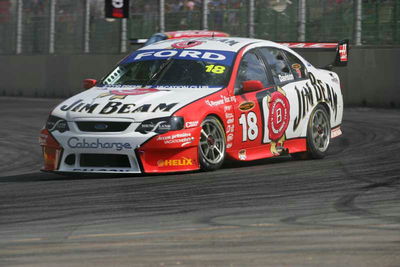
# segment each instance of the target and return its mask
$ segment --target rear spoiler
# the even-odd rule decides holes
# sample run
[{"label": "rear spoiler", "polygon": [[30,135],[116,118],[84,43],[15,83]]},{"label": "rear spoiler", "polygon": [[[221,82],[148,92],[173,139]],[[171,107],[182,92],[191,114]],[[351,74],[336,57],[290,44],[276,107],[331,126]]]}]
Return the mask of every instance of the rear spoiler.
[{"label": "rear spoiler", "polygon": [[339,43],[323,42],[277,42],[283,45],[293,49],[321,49],[331,51],[336,49],[336,54],[334,62],[329,64],[322,68],[326,69],[331,70],[335,67],[342,67],[346,66],[349,58],[349,40],[345,39],[338,42]]}]

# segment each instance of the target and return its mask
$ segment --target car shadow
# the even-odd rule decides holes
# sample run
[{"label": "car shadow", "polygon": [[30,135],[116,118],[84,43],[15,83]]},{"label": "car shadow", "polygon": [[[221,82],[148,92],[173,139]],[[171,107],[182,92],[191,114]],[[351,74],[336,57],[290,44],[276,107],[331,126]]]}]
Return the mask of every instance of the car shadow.
[{"label": "car shadow", "polygon": [[[100,174],[78,173],[62,173],[40,172],[41,171],[36,172],[13,175],[0,176],[0,183],[17,183],[32,182],[55,181],[87,180],[102,179],[125,178],[132,178],[155,177],[165,176],[167,177],[184,175],[191,174],[204,174],[204,172],[196,170],[197,171],[177,172],[168,173],[138,174]],[[241,161],[227,160],[223,165],[220,170],[227,170],[253,166],[266,165],[288,162],[294,160],[289,156],[282,156],[273,158],[263,159],[252,161]]]},{"label": "car shadow", "polygon": [[[103,174],[60,174],[45,172],[35,172],[31,173],[27,173],[18,175],[0,176],[0,183],[11,182],[19,183],[30,182],[55,181],[75,180],[92,179],[108,179],[113,178],[128,177],[127,175]],[[141,173],[134,176],[143,176]],[[132,175],[128,176],[132,178]]]}]

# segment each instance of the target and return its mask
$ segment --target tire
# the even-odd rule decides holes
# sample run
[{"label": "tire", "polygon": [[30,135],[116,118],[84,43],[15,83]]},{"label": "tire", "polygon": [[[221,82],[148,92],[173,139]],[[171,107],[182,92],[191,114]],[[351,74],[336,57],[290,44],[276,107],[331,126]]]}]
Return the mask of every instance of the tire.
[{"label": "tire", "polygon": [[224,129],[219,120],[213,116],[208,116],[201,124],[201,132],[199,144],[199,160],[200,166],[203,171],[211,171],[219,169],[223,163],[225,158],[226,144],[226,138],[225,134]]},{"label": "tire", "polygon": [[330,124],[330,118],[325,108],[321,105],[317,105],[311,114],[307,127],[307,152],[293,153],[292,157],[296,159],[320,159],[324,158],[328,150],[330,142],[331,127]]}]

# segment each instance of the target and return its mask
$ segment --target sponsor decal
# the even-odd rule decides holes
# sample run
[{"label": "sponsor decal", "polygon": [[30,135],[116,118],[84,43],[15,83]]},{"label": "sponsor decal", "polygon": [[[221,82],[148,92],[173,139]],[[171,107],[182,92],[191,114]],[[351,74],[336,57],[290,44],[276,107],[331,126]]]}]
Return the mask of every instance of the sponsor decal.
[{"label": "sponsor decal", "polygon": [[179,159],[157,160],[157,166],[160,167],[168,167],[185,166],[189,166],[194,165],[193,163],[193,159],[183,157]]},{"label": "sponsor decal", "polygon": [[[230,45],[228,46],[232,46],[239,43],[240,42],[235,40],[229,39],[220,39],[217,41]],[[214,40],[216,39],[211,39]]]},{"label": "sponsor decal", "polygon": [[116,113],[121,114],[141,112],[169,112],[174,106],[179,103],[173,103],[169,104],[165,103],[161,103],[156,106],[151,104],[144,104],[137,106],[133,103],[129,103],[125,104],[122,102],[115,101],[111,101],[106,104],[101,108],[99,103],[91,104],[93,103],[87,103],[83,102],[83,99],[79,99],[71,104],[67,104],[60,107],[60,111],[65,111],[80,112],[92,114],[96,111],[100,114],[112,114]]},{"label": "sponsor decal", "polygon": [[292,69],[294,69],[296,73],[298,78],[302,78],[301,65],[297,63],[292,64]]},{"label": "sponsor decal", "polygon": [[205,42],[197,41],[183,41],[176,43],[172,44],[172,47],[179,49],[189,48],[203,44]]},{"label": "sponsor decal", "polygon": [[244,149],[243,149],[238,152],[238,156],[240,160],[246,160],[247,156],[246,154],[246,150]]},{"label": "sponsor decal", "polygon": [[283,74],[285,75],[278,74],[278,75],[280,82],[285,82],[289,81],[294,80],[294,78],[293,74],[289,73],[291,74]]},{"label": "sponsor decal", "polygon": [[190,121],[185,123],[185,128],[189,128],[196,127],[199,125],[199,121]]},{"label": "sponsor decal", "polygon": [[236,103],[236,96],[232,96],[228,97],[224,96],[221,95],[221,96],[224,100],[225,103],[229,103],[234,102]]},{"label": "sponsor decal", "polygon": [[247,102],[243,102],[239,105],[239,109],[242,111],[248,111],[254,108],[255,104],[254,102],[250,101],[245,101]]},{"label": "sponsor decal", "polygon": [[[213,107],[225,104],[227,103],[236,102],[236,98],[235,96],[225,97],[227,96],[220,95],[221,99],[219,100],[205,100],[205,103],[210,106]],[[229,110],[231,108],[227,108],[225,111]],[[225,110],[225,107],[224,108]]]},{"label": "sponsor decal", "polygon": [[233,134],[232,133],[228,135],[227,136],[227,142],[229,142],[233,141]]},{"label": "sponsor decal", "polygon": [[268,127],[269,133],[269,137],[271,141],[271,145],[270,150],[273,155],[278,155],[282,152],[284,143],[286,139],[285,132],[288,126],[290,118],[290,105],[285,92],[278,86],[278,90],[272,93],[267,99],[269,110]]},{"label": "sponsor decal", "polygon": [[292,64],[292,68],[296,70],[299,69],[301,69],[301,65],[297,63],[293,63],[295,64]]},{"label": "sponsor decal", "polygon": [[192,137],[191,133],[179,133],[181,134],[177,134],[165,136],[158,136],[156,140],[159,141],[164,141],[164,144],[178,144],[180,143],[182,147],[193,142],[194,141],[194,137]]},{"label": "sponsor decal", "polygon": [[40,133],[39,138],[39,144],[42,146],[46,146],[47,144],[47,140],[49,136],[48,134]]},{"label": "sponsor decal", "polygon": [[300,124],[301,120],[303,120],[306,116],[312,107],[317,103],[324,102],[328,104],[333,110],[332,114],[336,119],[338,108],[338,100],[337,95],[334,90],[332,86],[317,79],[315,77],[312,73],[309,73],[310,80],[306,82],[306,85],[300,90],[295,86],[295,90],[297,94],[298,102],[298,109],[297,116],[294,121],[293,127],[293,131],[296,131]]},{"label": "sponsor decal", "polygon": [[224,100],[222,99],[220,100],[215,101],[209,100],[205,100],[205,103],[210,106],[213,107],[218,106],[224,104]]},{"label": "sponsor decal", "polygon": [[236,127],[232,124],[228,125],[227,124],[226,130],[226,134],[233,133],[234,133],[234,127]]},{"label": "sponsor decal", "polygon": [[231,105],[227,106],[224,106],[224,110],[225,112],[230,111],[232,110],[233,106]]},{"label": "sponsor decal", "polygon": [[112,100],[117,99],[124,99],[128,96],[142,95],[145,94],[154,93],[162,91],[169,91],[167,90],[162,90],[151,88],[138,88],[134,89],[126,89],[112,90],[109,92],[100,94],[100,95],[95,98],[100,98],[110,96],[112,96],[108,99]]},{"label": "sponsor decal", "polygon": [[234,114],[232,113],[225,113],[226,120],[227,119],[229,119],[234,118]]},{"label": "sponsor decal", "polygon": [[85,138],[81,139],[77,137],[72,137],[68,139],[67,144],[69,148],[88,149],[116,149],[114,150],[120,151],[124,149],[132,149],[132,147],[129,143],[113,142],[104,142],[97,138],[96,141],[86,141],[86,139]]},{"label": "sponsor decal", "polygon": [[232,63],[236,53],[230,51],[212,50],[202,50],[180,49],[179,50],[173,49],[153,49],[151,50],[139,50],[133,53],[122,61],[121,65],[122,64],[146,60],[159,60],[171,58],[178,59],[193,60],[197,60],[217,63],[221,65],[230,66]]},{"label": "sponsor decal", "polygon": [[234,118],[229,119],[227,120],[227,124],[233,124],[234,122]]},{"label": "sponsor decal", "polygon": [[227,147],[226,145],[227,149],[228,149],[232,147],[232,143],[227,143]]},{"label": "sponsor decal", "polygon": [[331,137],[332,139],[337,137],[343,134],[342,133],[342,132],[340,127],[338,127],[336,128],[331,130]]},{"label": "sponsor decal", "polygon": [[189,85],[185,86],[177,85],[163,85],[161,86],[157,86],[157,88],[162,89],[219,89],[223,87],[218,86],[214,86],[196,85]]}]

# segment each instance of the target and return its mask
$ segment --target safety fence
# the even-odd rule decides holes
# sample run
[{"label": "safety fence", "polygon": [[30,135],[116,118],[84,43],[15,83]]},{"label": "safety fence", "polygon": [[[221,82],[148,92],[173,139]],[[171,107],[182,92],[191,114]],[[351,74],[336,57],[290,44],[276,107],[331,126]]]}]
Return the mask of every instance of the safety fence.
[{"label": "safety fence", "polygon": [[195,29],[221,30],[235,36],[251,37],[279,41],[309,40],[314,41],[330,41],[348,38],[356,45],[400,45],[400,0],[130,0],[130,19],[104,19],[104,0],[0,0],[0,54],[80,54],[84,53],[103,54],[111,54],[124,53],[129,50],[129,38],[147,38],[156,32]]}]

